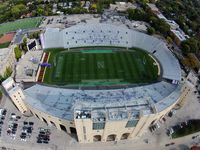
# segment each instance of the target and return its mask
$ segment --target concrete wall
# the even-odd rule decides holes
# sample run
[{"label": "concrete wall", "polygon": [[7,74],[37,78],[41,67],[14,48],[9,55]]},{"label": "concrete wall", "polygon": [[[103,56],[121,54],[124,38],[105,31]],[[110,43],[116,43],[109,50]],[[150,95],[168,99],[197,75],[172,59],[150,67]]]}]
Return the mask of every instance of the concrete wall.
[{"label": "concrete wall", "polygon": [[12,46],[8,48],[10,49],[9,53],[4,60],[0,62],[0,67],[1,65],[0,70],[0,75],[4,76],[4,74],[6,70],[6,68],[11,67],[11,69],[13,69],[16,61],[14,51],[14,47]]},{"label": "concrete wall", "polygon": [[15,87],[10,91],[8,93],[11,99],[15,105],[19,110],[20,112],[24,114],[25,113],[29,110],[28,109],[25,104],[23,100],[25,99],[25,97],[21,88],[19,87]]},{"label": "concrete wall", "polygon": [[[50,126],[54,126],[55,123],[55,127],[60,130],[62,130],[60,126],[61,125],[62,125],[66,128],[66,132],[70,134],[71,134],[70,129],[70,127],[75,128],[75,125],[73,121],[66,120],[61,118],[59,118],[55,116],[48,114],[45,113],[30,106],[31,105],[26,104],[29,109],[32,113],[32,114],[42,121],[45,122],[46,119],[46,123]],[[53,123],[53,124],[51,123],[52,121]]]},{"label": "concrete wall", "polygon": [[5,80],[2,84],[2,85],[10,97],[12,101],[22,114],[26,113],[28,110],[28,109],[25,104],[24,101],[25,97],[21,87],[19,87],[19,86],[15,84],[14,80],[10,77],[9,78]]}]

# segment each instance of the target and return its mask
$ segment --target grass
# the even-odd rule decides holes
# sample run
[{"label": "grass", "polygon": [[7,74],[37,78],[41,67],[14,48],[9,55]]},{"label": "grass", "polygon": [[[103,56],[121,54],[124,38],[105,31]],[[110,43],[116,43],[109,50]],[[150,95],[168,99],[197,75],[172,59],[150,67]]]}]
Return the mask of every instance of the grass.
[{"label": "grass", "polygon": [[7,48],[9,46],[10,42],[8,42],[0,44],[0,49],[3,48]]},{"label": "grass", "polygon": [[188,125],[182,128],[180,128],[174,131],[173,135],[172,133],[172,138],[177,138],[192,134],[200,131],[200,120],[189,120],[188,123]]},{"label": "grass", "polygon": [[36,18],[32,18],[20,19],[12,22],[8,22],[6,23],[0,24],[0,34],[3,34],[8,32],[15,31],[19,29],[23,29],[34,28],[39,26],[42,20],[42,17],[34,17]]},{"label": "grass", "polygon": [[136,49],[127,51],[123,49],[114,50],[112,51],[110,47],[108,51],[103,48],[99,49],[91,50],[86,49],[85,52],[82,48],[81,51],[77,50],[68,51],[62,50],[48,50],[51,54],[49,59],[49,63],[52,64],[52,67],[46,69],[44,80],[45,83],[58,85],[77,84],[103,84],[105,85],[110,84],[138,83],[144,83],[155,82],[158,78],[157,71],[158,73],[158,68],[154,64],[154,60],[150,57],[148,55],[145,51]]},{"label": "grass", "polygon": [[0,89],[0,101],[1,99],[3,94],[1,90],[1,87]]}]

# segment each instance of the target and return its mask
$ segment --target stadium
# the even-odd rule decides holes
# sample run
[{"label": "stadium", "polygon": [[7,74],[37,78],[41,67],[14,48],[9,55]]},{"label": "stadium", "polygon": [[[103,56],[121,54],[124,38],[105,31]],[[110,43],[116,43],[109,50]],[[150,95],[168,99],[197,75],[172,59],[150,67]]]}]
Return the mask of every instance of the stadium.
[{"label": "stadium", "polygon": [[65,29],[53,28],[47,28],[40,38],[44,52],[38,71],[37,76],[38,82],[32,86],[23,90],[24,96],[24,104],[34,115],[46,123],[75,136],[79,142],[83,143],[114,141],[138,138],[151,126],[156,124],[167,113],[171,110],[180,99],[181,95],[182,84],[180,84],[181,78],[181,71],[178,60],[174,56],[163,41],[143,33],[129,29],[124,26],[118,26],[111,24],[98,23],[94,24],[85,23],[76,25]]}]

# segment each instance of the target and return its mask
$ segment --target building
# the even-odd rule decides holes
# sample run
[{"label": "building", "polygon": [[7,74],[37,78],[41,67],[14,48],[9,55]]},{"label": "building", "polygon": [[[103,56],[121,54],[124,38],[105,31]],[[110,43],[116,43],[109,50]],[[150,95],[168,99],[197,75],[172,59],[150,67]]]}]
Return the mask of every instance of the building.
[{"label": "building", "polygon": [[[138,138],[147,131],[149,127],[154,125],[161,119],[178,103],[182,103],[192,92],[196,83],[195,76],[189,74],[186,79],[182,79],[180,65],[165,43],[156,38],[137,31],[131,30],[123,26],[117,26],[110,24],[101,24],[84,24],[76,25],[66,29],[48,28],[42,36],[41,34],[41,42],[43,48],[61,47],[69,49],[74,47],[95,46],[113,46],[129,48],[134,47],[141,48],[148,52],[151,57],[155,59],[159,66],[159,73],[162,78],[158,82],[140,86],[120,87],[116,89],[110,88],[95,89],[79,88],[69,88],[55,87],[50,85],[36,84],[28,88],[23,89],[18,86],[18,91],[20,88],[24,96],[21,96],[20,101],[16,101],[13,96],[10,96],[13,101],[21,112],[29,110],[38,118],[46,123],[75,136],[80,143],[88,143],[100,141],[104,142],[109,141],[115,141]],[[8,93],[11,93],[6,83],[9,83],[11,79],[2,84]]]},{"label": "building", "polygon": [[115,2],[115,4],[110,4],[110,8],[108,9],[113,10],[115,10],[119,12],[126,12],[128,8],[129,9],[130,8],[134,9],[137,7],[132,4],[133,3],[127,2],[129,3],[123,2]]},{"label": "building", "polygon": [[14,50],[14,46],[9,46],[11,47],[0,49],[0,75],[3,76],[4,76],[5,73],[7,68],[9,68],[13,69],[16,61],[15,58]]},{"label": "building", "polygon": [[23,56],[23,58],[19,59],[19,60],[16,66],[15,71],[15,81],[19,83],[22,82],[34,82],[38,81],[36,79],[37,70],[38,70],[41,58],[42,58],[43,52],[42,50],[35,50],[31,51],[27,51]]},{"label": "building", "polygon": [[31,39],[27,41],[27,49],[30,51],[38,50],[39,48],[39,44],[37,40],[35,39]]},{"label": "building", "polygon": [[199,79],[198,78],[195,72],[194,71],[190,71],[188,75],[185,77],[183,82],[184,82],[181,92],[183,93],[180,98],[179,103],[181,106],[184,105],[185,101],[190,98],[188,97],[195,92],[193,91],[196,91],[196,86],[198,82]]},{"label": "building", "polygon": [[170,30],[172,34],[173,34],[175,39],[174,38],[174,42],[178,45],[180,45],[182,41],[186,40],[186,39],[190,37],[184,33],[180,28],[178,24],[173,20],[168,20],[159,10],[156,6],[155,4],[151,4],[149,3],[148,5],[150,9],[151,9],[154,14],[156,14],[158,18],[163,19],[166,23],[170,25]]},{"label": "building", "polygon": [[[6,48],[1,48],[0,51],[0,75],[3,76],[4,76],[5,73],[7,68],[11,68],[11,70],[14,66],[16,59],[15,61],[14,46],[9,46]],[[12,33],[8,33],[4,35],[0,38],[0,44],[8,43],[12,43],[14,38],[15,34],[13,31]]]},{"label": "building", "polygon": [[2,85],[7,92],[9,96],[14,104],[22,114],[25,114],[27,111],[28,110],[24,102],[25,97],[23,93],[22,88],[19,87],[21,86],[19,86],[14,82],[13,78],[9,77],[9,78],[2,82]]}]

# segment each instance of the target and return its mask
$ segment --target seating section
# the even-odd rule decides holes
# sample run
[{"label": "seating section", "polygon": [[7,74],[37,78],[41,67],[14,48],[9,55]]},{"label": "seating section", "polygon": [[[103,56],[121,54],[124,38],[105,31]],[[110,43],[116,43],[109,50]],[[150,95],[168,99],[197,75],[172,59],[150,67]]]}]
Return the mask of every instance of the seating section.
[{"label": "seating section", "polygon": [[158,39],[154,37],[132,30],[128,29],[124,27],[119,27],[114,25],[108,24],[87,24],[83,25],[76,25],[66,29],[60,30],[56,28],[48,28],[44,34],[44,48],[52,48],[59,47],[70,48],[74,47],[95,46],[112,46],[129,47],[127,48],[133,47],[137,47],[143,49],[152,54],[157,58],[162,67],[163,78],[167,78],[165,79],[180,81],[181,77],[181,72],[180,67],[178,62],[173,55],[168,49],[165,43]]},{"label": "seating section", "polygon": [[61,33],[60,30],[61,29],[55,28],[48,28],[50,29],[46,29],[46,31],[43,37],[42,35],[41,38],[42,36],[41,43],[45,43],[43,45],[43,48],[47,49],[48,48],[54,48],[63,47],[63,39],[60,33]]},{"label": "seating section", "polygon": [[87,108],[98,109],[108,110],[109,118],[111,120],[119,120],[127,118],[127,112],[120,108],[126,108],[127,111],[132,112],[131,114],[134,122],[137,121],[139,114],[137,113],[142,111],[145,115],[153,113],[152,110],[159,112],[165,109],[175,103],[180,95],[180,87],[182,86],[168,81],[181,81],[181,70],[178,62],[176,59],[167,47],[165,43],[154,37],[132,30],[130,30],[124,27],[120,27],[109,24],[86,24],[84,25],[77,25],[62,30],[55,28],[48,28],[41,39],[43,44],[43,48],[59,48],[57,47],[68,48],[90,46],[115,46],[131,48],[132,47],[137,47],[145,50],[153,55],[159,62],[161,67],[163,79],[168,79],[153,84],[135,87],[129,87],[121,89],[93,90],[71,89],[67,89],[45,86],[37,84],[25,90],[24,92],[27,98],[25,99],[26,103],[30,105],[34,108],[59,118],[70,120],[74,120],[74,110],[77,109]]}]

